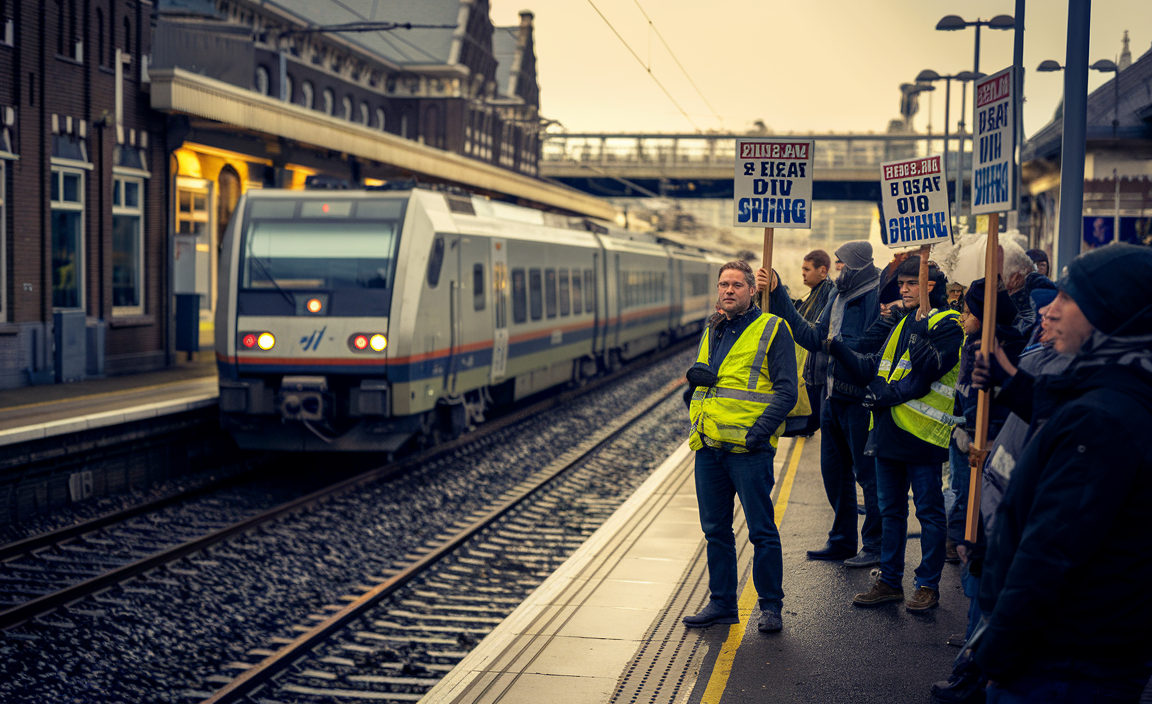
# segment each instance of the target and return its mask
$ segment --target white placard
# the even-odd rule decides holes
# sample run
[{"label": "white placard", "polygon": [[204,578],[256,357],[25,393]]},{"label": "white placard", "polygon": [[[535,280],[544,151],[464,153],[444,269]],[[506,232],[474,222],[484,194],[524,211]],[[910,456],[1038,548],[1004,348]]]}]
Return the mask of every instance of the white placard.
[{"label": "white placard", "polygon": [[882,203],[885,222],[884,244],[891,248],[900,248],[951,241],[948,195],[942,155],[937,154],[928,156],[885,163],[881,168]]},{"label": "white placard", "polygon": [[1015,146],[1015,124],[1014,113],[1015,91],[1014,71],[1012,67],[975,81],[974,120],[975,131],[973,147],[972,202],[971,213],[984,214],[1015,210],[1014,186]]},{"label": "white placard", "polygon": [[814,141],[783,138],[736,139],[736,163],[734,183],[735,212],[734,225],[740,227],[811,229],[813,166]]}]

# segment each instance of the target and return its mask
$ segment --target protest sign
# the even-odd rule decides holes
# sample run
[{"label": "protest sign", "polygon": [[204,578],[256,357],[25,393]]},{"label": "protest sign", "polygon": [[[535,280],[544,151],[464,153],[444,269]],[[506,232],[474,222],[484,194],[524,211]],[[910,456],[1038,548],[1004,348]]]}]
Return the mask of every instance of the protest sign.
[{"label": "protest sign", "polygon": [[783,138],[760,138],[755,139],[737,139],[736,144],[736,164],[734,184],[735,210],[735,227],[811,228],[813,167],[814,141]]},{"label": "protest sign", "polygon": [[973,147],[972,202],[971,211],[974,215],[1015,210],[1015,200],[1013,196],[1015,156],[1015,121],[1014,114],[1015,92],[1014,70],[1010,67],[992,75],[979,79],[975,82],[974,121],[975,131]]},{"label": "protest sign", "polygon": [[926,245],[952,241],[946,180],[943,170],[943,157],[938,154],[885,163],[881,168],[882,207],[885,226],[884,244],[892,248]]}]

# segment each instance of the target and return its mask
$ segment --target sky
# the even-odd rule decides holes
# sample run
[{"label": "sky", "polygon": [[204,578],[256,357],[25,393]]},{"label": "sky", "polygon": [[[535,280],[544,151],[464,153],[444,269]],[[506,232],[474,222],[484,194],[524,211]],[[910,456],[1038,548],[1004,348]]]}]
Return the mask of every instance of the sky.
[{"label": "sky", "polygon": [[[569,132],[648,132],[745,131],[758,118],[777,133],[884,132],[890,119],[899,117],[900,83],[911,82],[922,69],[932,69],[943,75],[974,69],[974,28],[949,33],[933,29],[942,16],[957,13],[967,21],[1014,13],[1014,0],[829,0],[805,2],[766,0],[560,0],[492,0],[491,17],[496,26],[518,25],[520,10],[533,11],[543,116],[559,121]],[[1064,0],[1031,0],[1026,6],[1024,132],[1030,136],[1050,121],[1063,93],[1063,73],[1037,73],[1034,68],[1047,58],[1065,64],[1068,3]],[[1152,0],[1097,0],[1092,4],[1089,61],[1119,58],[1123,30],[1128,29],[1134,62],[1152,46]],[[1012,64],[1013,32],[992,30],[981,28],[980,70],[991,74]],[[924,133],[930,115],[933,134],[944,131],[944,82],[932,93],[924,94],[913,126]],[[959,118],[960,86],[953,82],[950,116],[953,132]],[[1089,71],[1089,92],[1106,82],[1110,75]],[[638,62],[597,12],[597,8],[639,56]],[[647,74],[649,69],[685,111],[686,117]],[[698,91],[675,63],[678,58]],[[657,32],[672,49],[666,50]]]}]

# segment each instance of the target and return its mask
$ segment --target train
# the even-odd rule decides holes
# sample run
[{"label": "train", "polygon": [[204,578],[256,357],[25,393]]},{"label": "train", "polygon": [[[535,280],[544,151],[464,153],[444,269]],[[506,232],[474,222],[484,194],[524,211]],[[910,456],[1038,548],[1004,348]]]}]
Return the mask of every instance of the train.
[{"label": "train", "polygon": [[457,435],[485,419],[493,409],[560,385],[576,384],[700,331],[715,308],[715,282],[724,259],[716,253],[663,241],[637,241],[611,223],[552,213],[468,194],[415,187],[407,190],[321,191],[252,190],[243,196],[221,242],[215,327],[221,425],[243,449],[320,452],[396,452],[410,443],[425,446]]}]

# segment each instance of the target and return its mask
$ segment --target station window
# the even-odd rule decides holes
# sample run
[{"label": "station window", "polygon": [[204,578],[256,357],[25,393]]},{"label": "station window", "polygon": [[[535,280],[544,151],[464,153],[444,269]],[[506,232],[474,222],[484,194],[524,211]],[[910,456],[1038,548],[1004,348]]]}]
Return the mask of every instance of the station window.
[{"label": "station window", "polygon": [[0,321],[7,320],[6,293],[6,229],[5,225],[6,219],[6,168],[7,162],[0,158]]},{"label": "station window", "polygon": [[574,269],[572,272],[571,285],[572,289],[571,298],[572,311],[573,315],[580,315],[582,312],[582,282],[580,270]]},{"label": "station window", "polygon": [[519,324],[527,322],[527,290],[525,278],[525,270],[521,268],[517,268],[511,270],[511,278],[513,305],[513,318],[515,323]]},{"label": "station window", "polygon": [[83,257],[84,175],[82,171],[54,167],[51,171],[52,274],[53,308],[83,308],[83,280],[84,266]]},{"label": "station window", "polygon": [[314,89],[312,83],[309,81],[304,81],[301,85],[301,93],[302,103],[305,108],[312,109],[314,105]]},{"label": "station window", "polygon": [[269,71],[263,66],[257,66],[255,73],[255,91],[262,95],[269,95],[270,83]]},{"label": "station window", "polygon": [[429,259],[427,274],[427,280],[429,288],[437,288],[444,259],[445,247],[443,237],[435,237],[432,249]]},{"label": "station window", "polygon": [[555,318],[557,314],[557,274],[555,269],[550,268],[545,270],[545,277],[544,281],[545,287],[545,303],[547,318]]},{"label": "station window", "polygon": [[495,262],[493,266],[493,282],[495,313],[495,326],[498,330],[507,328],[507,305],[506,298],[508,285],[506,264],[499,262]]},{"label": "station window", "polygon": [[570,313],[570,296],[569,273],[569,269],[561,269],[558,273],[559,297],[559,312],[561,316],[568,316]]},{"label": "station window", "polygon": [[485,304],[484,266],[480,263],[476,263],[473,268],[473,286],[474,310],[479,311],[484,310]]},{"label": "station window", "polygon": [[348,121],[351,121],[353,116],[353,105],[352,100],[349,96],[345,96],[342,100],[341,104],[342,112],[342,118]]},{"label": "station window", "polygon": [[542,286],[541,273],[540,269],[534,268],[529,270],[529,293],[530,311],[532,320],[540,320],[543,316]]},{"label": "station window", "polygon": [[143,227],[144,183],[142,179],[116,176],[113,181],[112,226],[112,291],[113,315],[143,314],[144,245],[143,238]]},{"label": "station window", "polygon": [[586,269],[584,272],[584,284],[585,310],[591,313],[596,311],[596,277],[594,269]]},{"label": "station window", "polygon": [[376,114],[376,126],[378,130],[384,131],[386,126],[386,116],[385,111],[381,108],[376,108],[375,112]]},{"label": "station window", "polygon": [[334,94],[330,88],[325,88],[322,93],[323,106],[322,104],[324,113],[329,116],[333,115],[335,107]]}]

